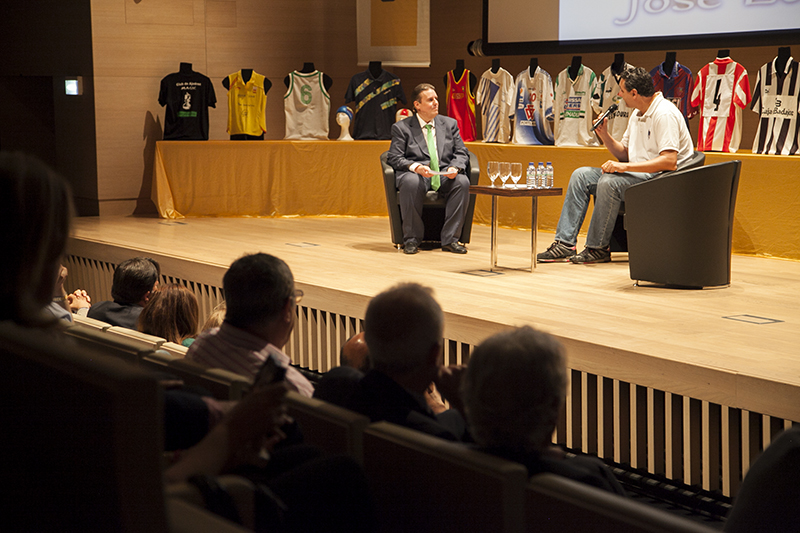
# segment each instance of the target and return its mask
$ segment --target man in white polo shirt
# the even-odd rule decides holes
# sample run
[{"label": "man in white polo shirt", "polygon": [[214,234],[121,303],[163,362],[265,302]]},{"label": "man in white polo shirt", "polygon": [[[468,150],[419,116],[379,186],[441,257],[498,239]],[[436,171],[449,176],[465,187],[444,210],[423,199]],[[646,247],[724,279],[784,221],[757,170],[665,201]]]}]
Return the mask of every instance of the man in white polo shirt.
[{"label": "man in white polo shirt", "polygon": [[[625,190],[632,185],[649,179],[664,171],[676,170],[693,155],[693,143],[684,118],[677,107],[655,90],[651,76],[645,69],[638,67],[625,70],[621,76],[619,95],[633,112],[621,142],[613,139],[607,129],[607,118],[595,131],[606,147],[617,160],[606,161],[601,168],[582,167],[574,171],[570,179],[555,236],[556,240],[546,251],[537,255],[537,262],[570,261],[574,263],[598,263],[610,261],[609,243]],[[591,196],[596,187],[596,199],[584,251],[576,255],[577,236],[586,214]]]}]

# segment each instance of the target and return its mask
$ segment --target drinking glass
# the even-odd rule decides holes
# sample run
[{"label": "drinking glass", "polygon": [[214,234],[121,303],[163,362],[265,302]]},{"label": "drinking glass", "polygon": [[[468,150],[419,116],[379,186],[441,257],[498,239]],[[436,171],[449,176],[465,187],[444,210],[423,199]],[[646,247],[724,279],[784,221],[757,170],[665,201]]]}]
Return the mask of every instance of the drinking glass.
[{"label": "drinking glass", "polygon": [[510,176],[511,172],[510,163],[508,162],[500,162],[499,167],[500,165],[500,178],[502,183],[502,187],[506,188],[506,183]]},{"label": "drinking glass", "polygon": [[511,178],[514,184],[514,188],[518,187],[518,183],[522,176],[522,163],[511,163]]},{"label": "drinking glass", "polygon": [[487,171],[493,187],[495,187],[495,180],[499,177],[500,171],[499,166],[499,162],[495,161],[488,161]]}]

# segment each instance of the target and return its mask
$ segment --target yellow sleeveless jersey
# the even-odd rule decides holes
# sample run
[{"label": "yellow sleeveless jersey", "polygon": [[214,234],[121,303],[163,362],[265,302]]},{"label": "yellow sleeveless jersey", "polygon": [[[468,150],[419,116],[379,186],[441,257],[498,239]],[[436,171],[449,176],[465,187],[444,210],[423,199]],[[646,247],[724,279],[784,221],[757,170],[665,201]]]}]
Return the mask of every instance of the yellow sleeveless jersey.
[{"label": "yellow sleeveless jersey", "polygon": [[250,79],[245,84],[240,71],[228,76],[229,85],[228,96],[228,131],[230,135],[243,134],[258,136],[266,132],[265,110],[266,100],[266,95],[264,91],[264,76],[253,71]]}]

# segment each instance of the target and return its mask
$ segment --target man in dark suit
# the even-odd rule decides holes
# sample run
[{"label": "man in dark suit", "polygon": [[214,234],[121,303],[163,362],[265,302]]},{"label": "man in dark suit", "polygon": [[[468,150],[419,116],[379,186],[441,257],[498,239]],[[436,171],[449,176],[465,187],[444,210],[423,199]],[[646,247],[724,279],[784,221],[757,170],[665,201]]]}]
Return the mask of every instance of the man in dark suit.
[{"label": "man in dark suit", "polygon": [[114,325],[136,330],[138,319],[144,306],[158,289],[158,280],[160,276],[160,266],[154,259],[143,257],[137,257],[123,261],[117,266],[114,272],[111,293],[114,301],[104,301],[92,306],[88,313],[88,317]]},{"label": "man in dark suit", "polygon": [[396,183],[399,193],[400,208],[403,222],[404,254],[416,254],[424,234],[422,215],[423,202],[427,194],[437,194],[446,199],[445,220],[441,235],[442,250],[459,254],[467,254],[467,249],[458,242],[465,218],[469,197],[469,181],[465,172],[470,157],[461,137],[457,123],[454,119],[438,115],[439,103],[437,93],[432,85],[424,83],[414,88],[413,103],[415,115],[392,125],[392,139],[387,161],[396,171]]},{"label": "man in dark suit", "polygon": [[[367,309],[365,319],[365,335],[372,367],[356,385],[345,406],[368,417],[374,422],[384,420],[453,441],[469,440],[464,418],[456,408],[460,406],[460,381],[464,371],[462,366],[441,367],[444,316],[441,308],[433,297],[430,289],[417,284],[407,283],[395,286],[372,299]],[[434,414],[424,396],[432,381],[453,407]]]}]

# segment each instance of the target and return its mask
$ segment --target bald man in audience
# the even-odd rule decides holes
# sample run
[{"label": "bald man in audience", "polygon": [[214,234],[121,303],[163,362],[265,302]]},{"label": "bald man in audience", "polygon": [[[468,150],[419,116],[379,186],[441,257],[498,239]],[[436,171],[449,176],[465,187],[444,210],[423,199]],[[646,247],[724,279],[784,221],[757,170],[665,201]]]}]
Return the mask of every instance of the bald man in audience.
[{"label": "bald man in audience", "polygon": [[340,351],[340,365],[354,368],[364,373],[369,370],[369,351],[364,338],[364,332],[360,332],[352,336],[342,347]]},{"label": "bald man in audience", "polygon": [[433,381],[452,405],[459,406],[459,386],[464,367],[459,366],[441,367],[444,319],[443,311],[434,298],[431,289],[414,283],[404,283],[391,288],[373,298],[367,308],[365,320],[365,339],[370,352],[371,368],[358,383],[346,407],[369,417],[373,422],[384,420],[453,441],[470,440],[464,419],[457,409],[444,409],[438,414],[429,407],[425,394]]}]

